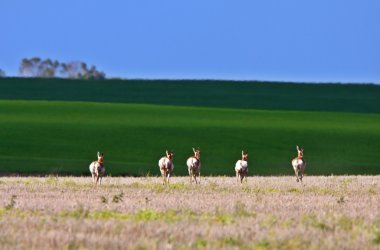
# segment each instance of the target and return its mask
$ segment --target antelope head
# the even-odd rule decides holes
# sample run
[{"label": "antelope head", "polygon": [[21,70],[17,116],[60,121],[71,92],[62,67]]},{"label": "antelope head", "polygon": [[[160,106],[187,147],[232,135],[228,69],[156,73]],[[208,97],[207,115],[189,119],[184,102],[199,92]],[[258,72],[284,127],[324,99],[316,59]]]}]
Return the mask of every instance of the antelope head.
[{"label": "antelope head", "polygon": [[198,148],[199,149],[194,149],[193,147],[194,156],[195,158],[200,159],[200,149]]},{"label": "antelope head", "polygon": [[102,151],[102,153],[98,152],[97,154],[98,160],[98,162],[102,163],[103,161],[103,157],[104,155]]},{"label": "antelope head", "polygon": [[298,152],[298,156],[299,158],[303,158],[304,147],[301,148],[301,150],[298,146],[298,144],[296,147]]},{"label": "antelope head", "polygon": [[174,151],[172,150],[170,153],[167,149],[166,151],[166,155],[168,159],[172,160],[174,155]]},{"label": "antelope head", "polygon": [[242,160],[247,161],[248,157],[248,153],[246,151],[242,151]]}]

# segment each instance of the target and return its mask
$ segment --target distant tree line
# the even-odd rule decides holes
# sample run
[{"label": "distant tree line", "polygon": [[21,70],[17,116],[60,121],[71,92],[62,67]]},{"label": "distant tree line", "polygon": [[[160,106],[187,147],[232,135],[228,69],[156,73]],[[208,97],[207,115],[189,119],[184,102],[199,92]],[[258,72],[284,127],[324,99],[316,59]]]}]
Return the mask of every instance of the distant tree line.
[{"label": "distant tree line", "polygon": [[6,75],[5,70],[4,72],[1,68],[0,70],[0,78],[3,77],[7,76]]},{"label": "distant tree line", "polygon": [[60,62],[56,60],[47,59],[43,60],[38,57],[34,57],[29,59],[27,58],[22,59],[19,71],[20,76],[25,77],[34,77],[51,78],[58,77],[62,78],[79,79],[90,79],[92,80],[105,79],[105,73],[97,70],[95,66],[88,67],[86,63],[80,61],[76,61],[67,63]]}]

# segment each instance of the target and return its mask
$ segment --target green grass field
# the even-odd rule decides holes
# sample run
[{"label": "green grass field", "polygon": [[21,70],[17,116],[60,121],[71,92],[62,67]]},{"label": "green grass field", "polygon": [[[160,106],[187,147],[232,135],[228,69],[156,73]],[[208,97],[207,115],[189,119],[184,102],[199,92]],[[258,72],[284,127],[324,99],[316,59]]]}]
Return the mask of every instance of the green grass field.
[{"label": "green grass field", "polygon": [[155,175],[159,174],[157,162],[167,148],[175,151],[175,175],[187,175],[185,161],[192,153],[192,147],[201,147],[202,173],[209,175],[234,175],[234,163],[241,157],[241,149],[248,150],[250,175],[284,175],[293,174],[290,162],[296,155],[295,145],[305,145],[305,157],[307,161],[307,174],[380,174],[379,150],[380,146],[380,86],[370,85],[310,84],[204,81],[123,81],[119,80],[95,81],[5,78],[0,80],[0,174],[60,174],[87,175],[89,162],[96,159],[97,150],[104,151],[107,173],[113,175]]},{"label": "green grass field", "polygon": [[92,102],[127,103],[137,103],[182,106],[248,109],[280,110],[354,112],[359,113],[380,113],[380,85],[305,84],[260,82],[229,81],[153,80],[114,80],[94,81],[80,80],[46,79],[0,78],[0,99],[39,100],[79,101]]},{"label": "green grass field", "polygon": [[175,150],[175,175],[186,175],[186,158],[192,154],[191,147],[200,147],[204,175],[234,175],[233,166],[240,157],[242,148],[249,151],[250,175],[284,175],[293,174],[290,162],[296,155],[295,144],[304,145],[308,174],[379,174],[378,150],[380,146],[380,114],[369,114],[321,112],[279,111],[170,106],[139,104],[75,102],[49,101],[29,101],[1,100],[0,105],[0,173],[70,174],[79,175],[88,173],[88,164],[95,159],[97,150],[104,151],[107,173],[114,175],[134,175],[159,174],[157,163],[166,148]]}]

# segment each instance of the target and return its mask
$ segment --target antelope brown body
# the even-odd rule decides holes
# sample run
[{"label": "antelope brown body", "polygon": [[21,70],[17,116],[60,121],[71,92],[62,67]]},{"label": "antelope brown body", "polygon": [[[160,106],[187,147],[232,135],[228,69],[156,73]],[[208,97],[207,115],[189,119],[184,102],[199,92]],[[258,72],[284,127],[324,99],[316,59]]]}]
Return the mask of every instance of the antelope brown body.
[{"label": "antelope brown body", "polygon": [[200,170],[201,166],[200,155],[200,150],[198,149],[194,149],[193,147],[194,156],[189,157],[187,160],[188,171],[189,173],[190,178],[190,182],[191,184],[194,180],[196,184],[198,183],[197,178],[197,174],[199,177],[199,183],[200,181]]},{"label": "antelope brown body", "polygon": [[292,164],[295,174],[297,182],[302,181],[303,178],[306,165],[306,161],[304,160],[303,155],[304,148],[303,147],[300,149],[297,144],[296,148],[298,153],[298,156],[292,160]]},{"label": "antelope brown body", "polygon": [[90,164],[89,168],[92,175],[93,182],[97,185],[101,185],[102,177],[104,176],[105,172],[105,168],[103,162],[103,158],[104,154],[99,152],[97,154],[98,160],[96,161],[94,161]]},{"label": "antelope brown body", "polygon": [[173,173],[174,168],[173,159],[174,153],[173,151],[169,153],[168,149],[167,151],[166,149],[166,156],[163,157],[159,160],[158,165],[160,169],[161,174],[163,178],[163,185],[167,183],[168,185],[171,174]]}]

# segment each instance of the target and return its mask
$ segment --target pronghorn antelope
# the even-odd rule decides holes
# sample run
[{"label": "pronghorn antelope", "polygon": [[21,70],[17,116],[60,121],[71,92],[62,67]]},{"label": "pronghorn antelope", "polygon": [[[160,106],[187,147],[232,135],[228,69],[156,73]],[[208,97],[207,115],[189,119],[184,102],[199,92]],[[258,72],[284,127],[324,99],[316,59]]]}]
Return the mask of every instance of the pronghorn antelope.
[{"label": "pronghorn antelope", "polygon": [[239,182],[239,178],[240,179],[241,184],[245,176],[245,180],[247,181],[248,169],[248,161],[247,163],[248,157],[248,153],[243,151],[242,152],[242,160],[238,160],[236,163],[235,168],[237,182]]},{"label": "pronghorn antelope", "polygon": [[93,161],[90,165],[89,168],[92,175],[93,182],[97,185],[101,185],[101,181],[103,176],[105,172],[105,168],[103,162],[103,158],[104,154],[99,152],[97,154],[98,159],[97,161]]},{"label": "pronghorn antelope", "polygon": [[297,144],[296,148],[298,152],[298,156],[292,160],[292,164],[295,174],[297,182],[301,181],[302,183],[302,179],[304,175],[305,165],[306,167],[306,162],[303,158],[303,153],[304,149],[303,147],[300,149]]},{"label": "pronghorn antelope", "polygon": [[200,170],[201,166],[200,157],[200,150],[198,149],[194,149],[193,147],[194,156],[192,156],[187,159],[187,163],[189,175],[190,177],[190,183],[192,183],[194,178],[194,180],[196,184],[198,183],[197,180],[196,175],[198,175],[199,177],[199,181],[200,183]]},{"label": "pronghorn antelope", "polygon": [[166,156],[163,157],[159,160],[158,165],[163,178],[163,185],[165,185],[165,183],[169,184],[169,179],[174,169],[173,159],[174,153],[173,151],[169,153],[168,149],[167,151],[166,149]]}]

